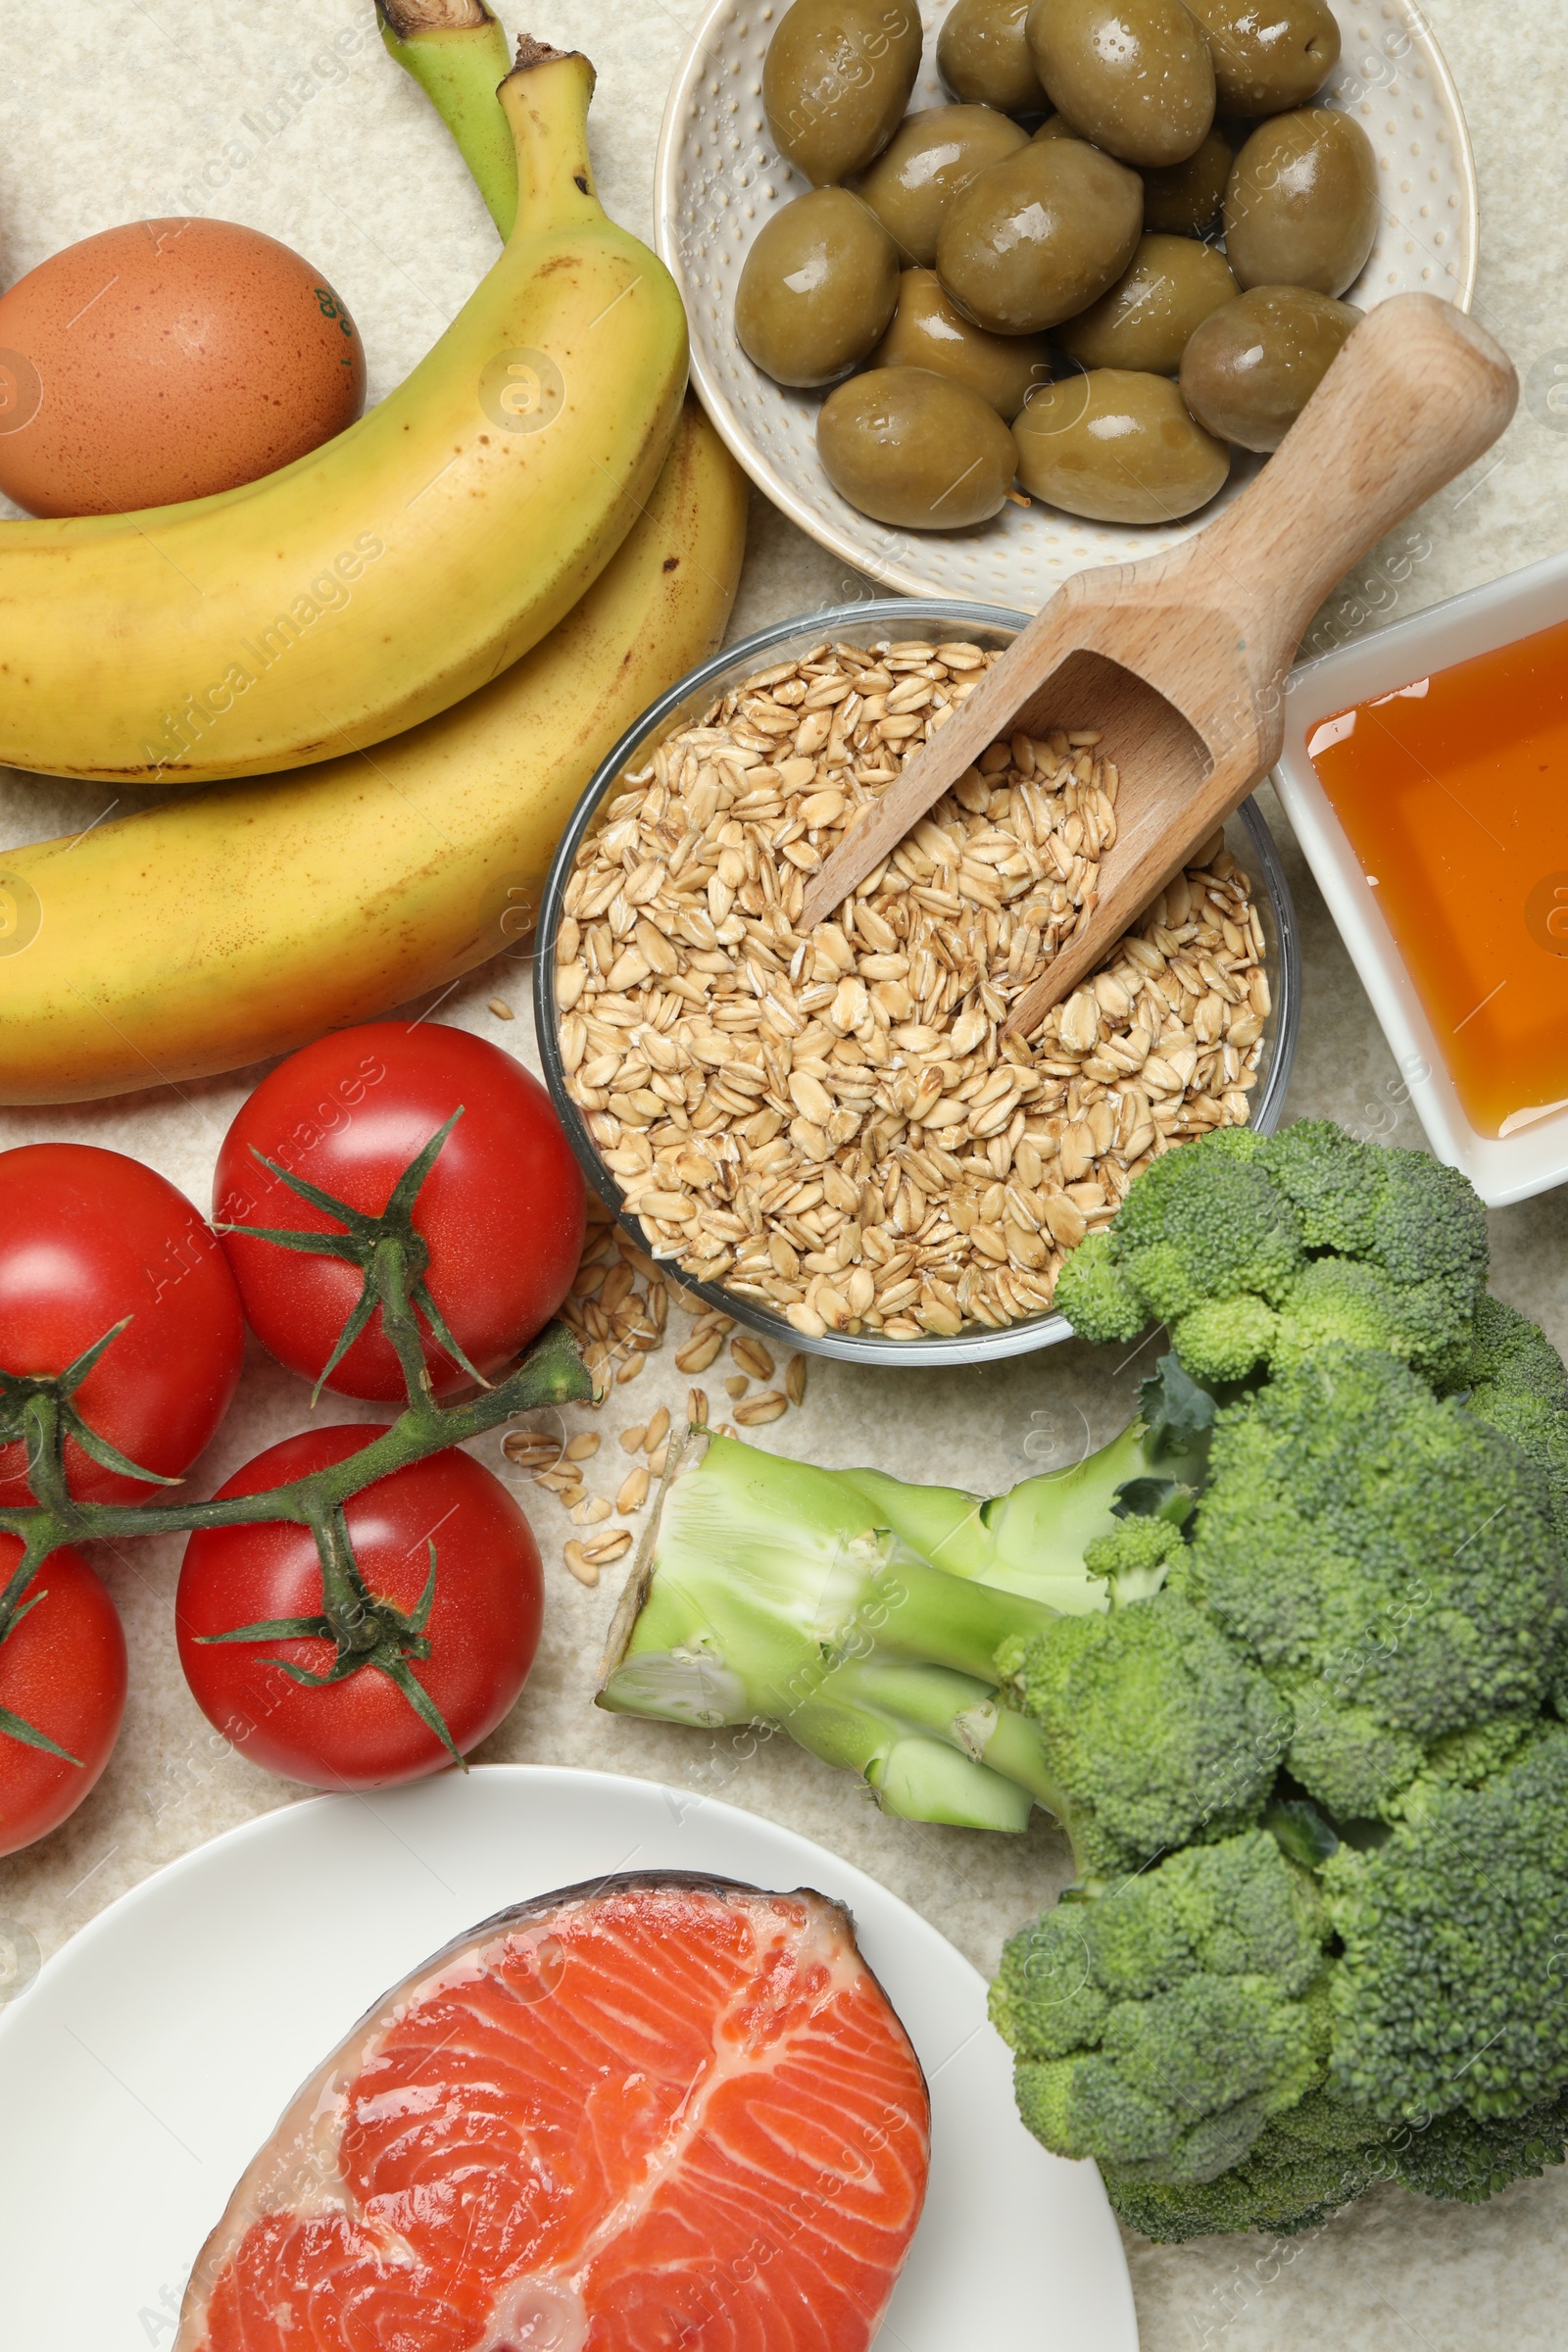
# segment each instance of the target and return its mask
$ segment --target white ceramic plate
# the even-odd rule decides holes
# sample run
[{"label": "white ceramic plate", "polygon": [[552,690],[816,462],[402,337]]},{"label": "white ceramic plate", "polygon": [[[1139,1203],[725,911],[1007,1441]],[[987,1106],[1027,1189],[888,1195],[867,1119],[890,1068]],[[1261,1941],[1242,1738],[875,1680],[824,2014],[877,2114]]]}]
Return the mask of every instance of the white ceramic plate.
[{"label": "white ceramic plate", "polygon": [[865,1953],[903,2017],[932,2084],[935,2149],[926,2213],[879,2340],[882,2351],[1137,2352],[1136,2320],[1120,2241],[1096,2171],[1050,2157],[1016,2121],[1006,2052],[986,2022],[984,1981],[927,1922],[861,1873],[795,1834],[731,1807],[650,1783],[573,1770],[491,1767],[368,1799],[326,1798],[287,1807],[235,1830],[159,1873],[103,1913],[52,1961],[0,2024],[0,2342],[18,2352],[137,2352],[169,2343],[188,2268],[246,2164],[300,2082],[384,1991],[457,1934],[516,1900],[603,1873],[649,1866],[708,1870],[781,1890],[811,1885],[852,1907]]},{"label": "white ceramic plate", "polygon": [[[1455,597],[1305,664],[1294,672],[1287,691],[1284,755],[1272,780],[1398,1062],[1400,1095],[1406,1090],[1436,1154],[1465,1172],[1489,1206],[1507,1205],[1568,1181],[1568,1103],[1501,1137],[1483,1136],[1471,1125],[1446,1064],[1444,1044],[1426,1013],[1369,881],[1316,775],[1307,746],[1322,720],[1424,679],[1436,671],[1568,620],[1568,556],[1558,556]],[[1534,867],[1520,879],[1520,912],[1539,872]]]},{"label": "white ceramic plate", "polygon": [[[844,562],[905,595],[965,599],[1037,611],[1066,576],[1091,565],[1129,561],[1179,544],[1214,515],[1255,470],[1258,461],[1239,458],[1227,490],[1200,515],[1174,526],[1134,528],[1090,523],[1037,504],[1027,511],[1009,505],[990,525],[951,534],[897,531],[860,515],[831,488],[815,455],[815,422],[822,395],[778,387],[744,356],[732,331],[735,287],[749,245],[774,210],[806,191],[807,182],[777,156],[760,102],[762,63],[787,0],[711,0],[687,48],[666,104],[656,169],[656,242],[683,292],[691,326],[694,376],[706,408],[742,466],[775,505]],[[1341,63],[1323,97],[1359,121],[1377,152],[1384,194],[1379,239],[1348,299],[1365,308],[1401,290],[1427,291],[1469,307],[1477,266],[1477,193],[1473,160],[1461,107],[1446,62],[1414,0],[1334,0],[1344,44]],[[912,109],[949,102],[936,72],[936,37],[951,0],[920,0],[927,40]]]}]

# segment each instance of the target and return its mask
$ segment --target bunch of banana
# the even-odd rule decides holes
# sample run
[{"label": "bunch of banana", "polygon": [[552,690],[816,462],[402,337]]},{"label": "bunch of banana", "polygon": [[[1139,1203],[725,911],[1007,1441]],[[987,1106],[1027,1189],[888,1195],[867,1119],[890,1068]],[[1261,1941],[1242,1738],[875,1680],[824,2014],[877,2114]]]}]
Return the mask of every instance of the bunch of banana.
[{"label": "bunch of banana", "polygon": [[[0,1102],[71,1102],[232,1069],[398,1004],[522,943],[562,823],[598,763],[655,697],[719,644],[737,587],[747,525],[745,480],[694,401],[688,401],[651,498],[619,551],[576,608],[538,647],[476,694],[390,742],[289,774],[219,786],[69,839],[0,854]],[[398,14],[443,10],[443,74],[426,81],[471,166],[486,157],[484,97],[494,113],[494,49],[479,21],[465,45],[451,22],[478,0],[398,0]],[[494,210],[507,208],[506,174],[476,172]]]},{"label": "bunch of banana", "polygon": [[601,580],[544,643],[474,698],[374,751],[276,778],[219,786],[65,839],[0,854],[0,1102],[75,1101],[231,1069],[383,1010],[522,942],[559,831],[596,766],[654,698],[719,644],[739,576],[747,507],[743,476],[693,400],[645,514]]},{"label": "bunch of banana", "polygon": [[[270,477],[218,497],[127,515],[0,523],[0,764],[121,784],[180,786],[294,766],[367,749],[450,708],[533,648],[593,583],[645,507],[676,427],[688,364],[684,312],[670,277],[648,248],[610,221],[595,196],[585,130],[594,74],[586,59],[526,40],[499,94],[514,147],[521,204],[503,254],[451,327],[400,388],[339,438]],[[488,179],[497,175],[495,117],[466,103]],[[450,32],[445,98],[473,88]],[[436,13],[461,24],[467,3]]]}]

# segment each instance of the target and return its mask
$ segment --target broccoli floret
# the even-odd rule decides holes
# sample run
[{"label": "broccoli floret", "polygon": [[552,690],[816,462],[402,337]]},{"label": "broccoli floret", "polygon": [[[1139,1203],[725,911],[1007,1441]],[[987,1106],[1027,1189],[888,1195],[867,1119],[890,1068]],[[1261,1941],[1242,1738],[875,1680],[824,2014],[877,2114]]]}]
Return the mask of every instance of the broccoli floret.
[{"label": "broccoli floret", "polygon": [[1396,2176],[1406,2188],[1431,2196],[1474,2203],[1483,2202],[1517,2179],[1540,2177],[1548,2165],[1562,2164],[1568,2136],[1568,2091],[1515,2119],[1478,2121],[1462,2109],[1396,2135],[1393,2145]]},{"label": "broccoli floret", "polygon": [[1409,1362],[1439,1388],[1460,1386],[1472,1347],[1473,1316],[1488,1265],[1483,1205],[1463,1176],[1421,1153],[1362,1144],[1329,1123],[1302,1122],[1266,1141],[1244,1129],[1221,1129],[1162,1155],[1132,1186],[1111,1227],[1066,1262],[1057,1298],[1077,1330],[1093,1340],[1130,1339],[1151,1316],[1169,1322],[1178,1355],[1196,1377],[1218,1384],[1245,1380],[1261,1364],[1275,1370],[1312,1359],[1323,1345],[1341,1343],[1378,1348]]},{"label": "broccoli floret", "polygon": [[1343,1953],[1332,1972],[1333,2043],[1329,2078],[1340,2094],[1393,2120],[1419,2122],[1462,2108],[1479,2121],[1521,2115],[1554,2097],[1568,2081],[1568,2000],[1562,1993],[1561,1902],[1568,1872],[1568,1729],[1545,1725],[1515,1762],[1478,1789],[1418,1782],[1389,1841],[1365,1853],[1342,1845],[1320,1874]]},{"label": "broccoli floret", "polygon": [[1170,1322],[1216,1301],[1250,1296],[1274,1305],[1285,1296],[1303,1259],[1299,1221],[1265,1170],[1263,1142],[1246,1128],[1219,1129],[1155,1160],[1129,1191],[1110,1229],[1111,1258],[1152,1316]]},{"label": "broccoli floret", "polygon": [[1092,2155],[1173,2181],[1209,2180],[1243,2158],[1272,2114],[1295,2105],[1322,2074],[1322,2030],[1306,1994],[1321,1964],[1325,1918],[1312,1879],[1286,1861],[1272,1838],[1255,1831],[1207,1847],[1187,1847],[1161,1865],[1082,1901],[1066,1901],[1008,1944],[992,1997],[993,2018],[1017,2054],[1017,2091],[1023,2120],[1044,2143],[1064,2156]]},{"label": "broccoli floret", "polygon": [[1015,1704],[1037,1721],[1052,1808],[1067,1830],[1081,1873],[1097,1879],[1134,1868],[1170,1846],[1221,1838],[1257,1819],[1290,1734],[1290,1714],[1265,1678],[1204,1616],[1174,1592],[1165,1591],[1102,1616],[1062,1617],[1037,1636],[1004,1648],[996,1665]]},{"label": "broccoli floret", "polygon": [[1484,1205],[1465,1176],[1422,1152],[1360,1143],[1330,1122],[1298,1122],[1265,1144],[1263,1156],[1270,1177],[1293,1209],[1306,1250],[1364,1261],[1381,1272],[1395,1297],[1406,1346],[1376,1343],[1407,1358],[1443,1386],[1461,1378],[1475,1306],[1487,1279],[1489,1247]]},{"label": "broccoli floret", "polygon": [[1098,1345],[1130,1341],[1138,1337],[1151,1319],[1141,1298],[1124,1279],[1116,1263],[1107,1232],[1092,1233],[1067,1256],[1059,1275],[1054,1302],[1079,1337]]},{"label": "broccoli floret", "polygon": [[1517,1310],[1494,1298],[1484,1297],[1477,1305],[1466,1376],[1470,1385],[1466,1404],[1472,1415],[1502,1431],[1541,1466],[1548,1480],[1560,1533],[1568,1544],[1568,1371],[1544,1333]]},{"label": "broccoli floret", "polygon": [[1219,1413],[1185,1580],[1187,1592],[1233,1640],[1275,1678],[1298,1719],[1288,1766],[1299,1785],[1337,1815],[1370,1815],[1385,1807],[1419,1767],[1418,1747],[1496,1716],[1539,1707],[1550,1684],[1568,1609],[1568,1575],[1543,1474],[1506,1439],[1385,1355],[1340,1348],[1277,1377],[1255,1396]]},{"label": "broccoli floret", "polygon": [[1171,1559],[1183,1549],[1181,1530],[1171,1521],[1161,1517],[1135,1516],[1121,1520],[1113,1530],[1091,1541],[1084,1549],[1084,1564],[1089,1576],[1108,1584],[1113,1606],[1123,1606],[1134,1600],[1148,1598],[1162,1588]]},{"label": "broccoli floret", "polygon": [[1369,1817],[1395,1792],[1406,1788],[1422,1770],[1428,1752],[1418,1739],[1383,1724],[1370,1707],[1339,1696],[1310,1667],[1296,1673],[1281,1668],[1270,1673],[1275,1687],[1292,1706],[1293,1725],[1288,1765],[1295,1781],[1307,1789],[1332,1818],[1341,1822]]},{"label": "broccoli floret", "polygon": [[1474,2203],[1486,2200],[1519,2179],[1540,2177],[1547,2167],[1563,2163],[1568,2134],[1568,2092],[1512,2120],[1478,2122],[1461,2109],[1422,2127],[1393,2127],[1318,2088],[1265,2127],[1244,2161],[1208,2183],[1168,2184],[1107,2163],[1102,2169],[1112,2204],[1124,2224],[1160,2242],[1181,2242],[1208,2234],[1252,2230],[1286,2237],[1317,2225],[1381,2180],[1396,2181],[1413,2193]]},{"label": "broccoli floret", "polygon": [[1172,1323],[1171,1337],[1178,1358],[1196,1378],[1220,1386],[1247,1379],[1259,1364],[1272,1360],[1277,1346],[1280,1316],[1264,1298],[1244,1293],[1195,1306]]},{"label": "broccoli floret", "polygon": [[1379,1350],[1408,1361],[1417,1350],[1420,1336],[1403,1315],[1399,1296],[1379,1268],[1355,1259],[1327,1256],[1311,1260],[1301,1271],[1277,1318],[1268,1358],[1274,1372],[1314,1361],[1328,1346],[1343,1345]]},{"label": "broccoli floret", "polygon": [[1394,2178],[1396,2160],[1387,2142],[1387,2127],[1316,2089],[1266,2126],[1243,2162],[1206,2184],[1169,2184],[1144,2179],[1112,2166],[1102,2167],[1113,2208],[1128,2226],[1160,2242],[1181,2242],[1212,2233],[1254,2230],[1286,2237],[1316,2226],[1344,2205],[1362,2195],[1377,2180]]}]

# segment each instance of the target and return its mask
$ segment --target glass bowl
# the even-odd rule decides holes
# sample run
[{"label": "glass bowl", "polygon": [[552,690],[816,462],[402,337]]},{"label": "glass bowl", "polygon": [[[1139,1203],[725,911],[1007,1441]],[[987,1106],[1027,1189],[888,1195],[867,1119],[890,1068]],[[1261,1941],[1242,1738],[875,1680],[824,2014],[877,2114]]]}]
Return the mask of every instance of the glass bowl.
[{"label": "glass bowl", "polygon": [[[651,708],[606,759],[579,803],[557,850],[543,896],[534,967],[535,1010],[542,1066],[555,1106],[589,1185],[640,1246],[649,1247],[639,1219],[625,1210],[619,1182],[606,1164],[568,1087],[559,1046],[555,953],[565,889],[579,849],[627,769],[644,766],[662,743],[748,676],[830,640],[867,646],[896,639],[964,640],[988,650],[1004,648],[1027,623],[1027,613],[955,600],[892,599],[858,602],[780,622],[728,648],[685,676]],[[996,1329],[968,1325],[956,1335],[889,1340],[876,1333],[804,1335],[778,1314],[716,1284],[693,1280],[670,1258],[668,1271],[690,1292],[787,1353],[798,1349],[850,1361],[913,1367],[977,1362],[1032,1351],[1070,1337],[1068,1320],[1054,1310]],[[1299,946],[1294,905],[1278,852],[1256,804],[1249,799],[1226,827],[1228,844],[1253,877],[1254,901],[1264,935],[1272,1006],[1263,1034],[1251,1127],[1266,1134],[1278,1124],[1294,1055],[1300,1006]]]}]

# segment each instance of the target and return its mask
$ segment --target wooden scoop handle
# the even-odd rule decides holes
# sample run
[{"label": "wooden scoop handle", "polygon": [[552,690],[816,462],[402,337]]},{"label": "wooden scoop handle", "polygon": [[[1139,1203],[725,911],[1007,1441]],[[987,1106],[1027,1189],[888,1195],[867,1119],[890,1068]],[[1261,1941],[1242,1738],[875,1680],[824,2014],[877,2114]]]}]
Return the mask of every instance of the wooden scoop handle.
[{"label": "wooden scoop handle", "polygon": [[1482,327],[1448,301],[1407,293],[1379,304],[1348,339],[1309,403],[1261,472],[1227,512],[1183,550],[1183,592],[1230,612],[1249,636],[1248,668],[1254,679],[1283,681],[1310,617],[1335,583],[1396,524],[1476,460],[1502,433],[1518,401],[1518,379],[1505,352]]},{"label": "wooden scoop handle", "polygon": [[[1274,457],[1224,514],[1184,545],[1137,564],[1075,575],[1046,606],[964,706],[847,834],[807,891],[800,927],[808,932],[858,886],[994,736],[1004,736],[1073,646],[1093,641],[1166,695],[1200,733],[1226,807],[1234,807],[1277,757],[1283,721],[1283,684],[1303,630],[1325,594],[1391,527],[1475,460],[1504,429],[1518,399],[1517,377],[1501,348],[1466,315],[1436,297],[1408,293],[1379,304],[1349,336]],[[1069,960],[1074,968],[1106,946],[1102,922]],[[1038,1019],[1052,985],[1043,979],[1025,1001]],[[1226,808],[1191,812],[1200,839]],[[1172,809],[1173,860],[1182,852],[1182,808]]]}]

